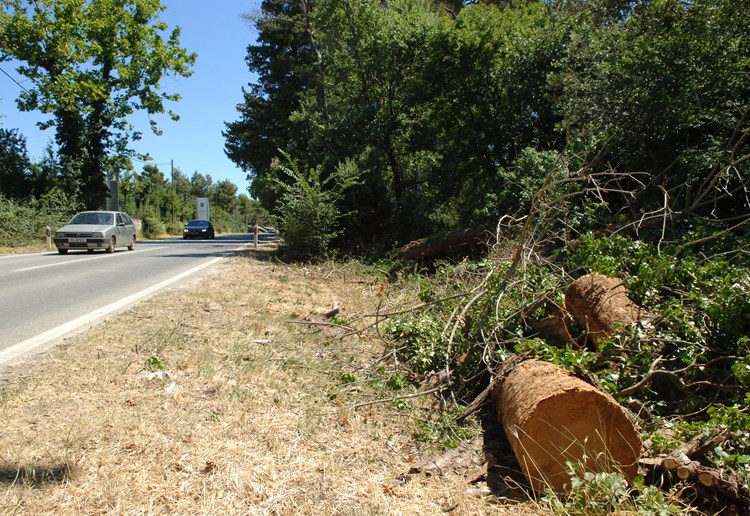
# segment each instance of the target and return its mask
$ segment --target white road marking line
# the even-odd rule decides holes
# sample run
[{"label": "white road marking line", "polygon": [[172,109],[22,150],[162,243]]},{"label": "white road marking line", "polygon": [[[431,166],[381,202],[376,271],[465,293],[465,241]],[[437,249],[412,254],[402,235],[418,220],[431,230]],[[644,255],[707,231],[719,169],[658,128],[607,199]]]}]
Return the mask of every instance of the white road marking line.
[{"label": "white road marking line", "polygon": [[[74,261],[73,260],[49,264],[18,269],[11,271],[12,272],[20,272],[51,267],[74,264],[80,263],[86,261],[99,259],[103,259],[113,256],[107,253],[105,254],[87,258],[78,259]],[[166,248],[166,246],[151,248],[130,251],[126,254],[133,254],[141,252],[146,252]],[[116,256],[125,255],[125,253],[117,253]]]},{"label": "white road marking line", "polygon": [[178,281],[218,262],[225,257],[218,257],[150,287],[73,320],[16,344],[0,352],[0,365],[12,360],[68,333],[80,328],[142,299]]}]

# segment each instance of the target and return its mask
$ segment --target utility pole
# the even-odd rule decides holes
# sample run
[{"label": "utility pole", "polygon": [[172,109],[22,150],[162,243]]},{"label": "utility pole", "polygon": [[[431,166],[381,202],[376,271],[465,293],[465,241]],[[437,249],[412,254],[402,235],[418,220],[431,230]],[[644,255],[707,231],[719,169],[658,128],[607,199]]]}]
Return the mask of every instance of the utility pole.
[{"label": "utility pole", "polygon": [[174,224],[175,220],[176,198],[175,178],[174,175],[174,161],[173,158],[170,162],[171,168],[171,178],[173,194],[172,203],[172,224]]}]

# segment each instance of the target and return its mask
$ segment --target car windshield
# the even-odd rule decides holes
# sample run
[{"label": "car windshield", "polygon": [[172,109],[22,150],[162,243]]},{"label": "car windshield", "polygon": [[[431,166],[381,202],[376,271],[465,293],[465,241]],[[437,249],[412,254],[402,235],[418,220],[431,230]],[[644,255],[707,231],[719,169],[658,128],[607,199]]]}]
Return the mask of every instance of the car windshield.
[{"label": "car windshield", "polygon": [[84,212],[76,215],[70,223],[72,224],[109,225],[113,225],[113,213]]},{"label": "car windshield", "polygon": [[188,225],[194,227],[208,227],[209,223],[208,221],[204,220],[191,220]]}]

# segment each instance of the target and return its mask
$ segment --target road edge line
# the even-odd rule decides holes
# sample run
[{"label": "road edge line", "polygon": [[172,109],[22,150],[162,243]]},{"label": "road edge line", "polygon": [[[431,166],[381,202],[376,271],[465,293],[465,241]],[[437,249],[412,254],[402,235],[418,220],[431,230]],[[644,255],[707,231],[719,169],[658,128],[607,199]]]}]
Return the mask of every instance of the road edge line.
[{"label": "road edge line", "polygon": [[0,351],[0,365],[4,365],[51,342],[77,330],[102,318],[126,307],[146,297],[155,293],[176,282],[224,259],[224,257],[218,257],[179,274],[152,286],[75,319],[18,343],[10,347]]}]

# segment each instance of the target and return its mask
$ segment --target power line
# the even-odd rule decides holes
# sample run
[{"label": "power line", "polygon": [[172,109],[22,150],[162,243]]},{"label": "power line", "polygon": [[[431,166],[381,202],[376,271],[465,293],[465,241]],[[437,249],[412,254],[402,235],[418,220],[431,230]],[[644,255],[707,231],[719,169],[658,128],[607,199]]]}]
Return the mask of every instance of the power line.
[{"label": "power line", "polygon": [[173,162],[160,163],[156,163],[152,161],[145,161],[137,158],[131,157],[129,159],[143,164],[147,164],[156,166],[160,166],[171,165],[172,163]]},{"label": "power line", "polygon": [[2,68],[0,66],[0,71],[4,74],[23,90],[28,93],[29,92],[25,87],[9,74]]}]

